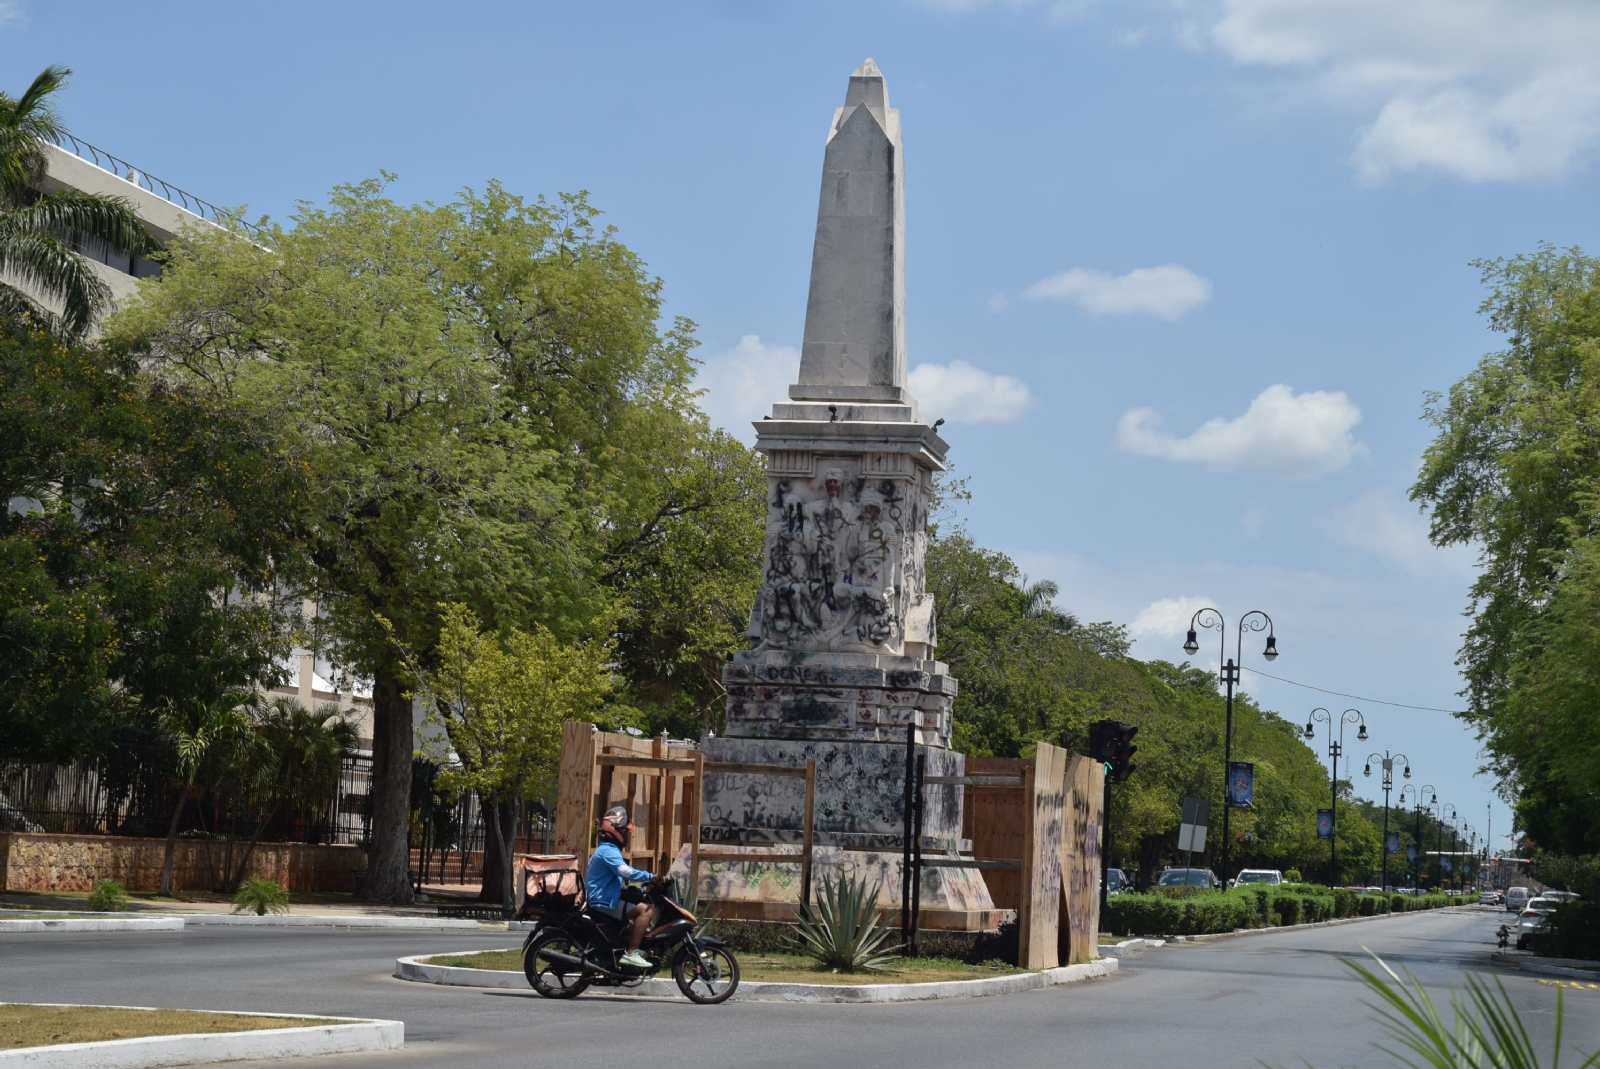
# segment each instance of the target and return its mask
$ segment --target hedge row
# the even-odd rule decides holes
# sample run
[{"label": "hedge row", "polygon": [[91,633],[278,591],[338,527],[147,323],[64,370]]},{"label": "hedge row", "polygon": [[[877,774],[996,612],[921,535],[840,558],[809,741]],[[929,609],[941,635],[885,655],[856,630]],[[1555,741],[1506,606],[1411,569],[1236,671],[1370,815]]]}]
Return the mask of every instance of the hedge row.
[{"label": "hedge row", "polygon": [[1453,902],[1445,895],[1408,896],[1395,894],[1361,894],[1344,889],[1329,889],[1315,885],[1298,884],[1273,886],[1255,885],[1181,897],[1128,893],[1110,896],[1101,929],[1123,936],[1151,936],[1211,934],[1236,930],[1317,922],[1344,917],[1439,908]]}]

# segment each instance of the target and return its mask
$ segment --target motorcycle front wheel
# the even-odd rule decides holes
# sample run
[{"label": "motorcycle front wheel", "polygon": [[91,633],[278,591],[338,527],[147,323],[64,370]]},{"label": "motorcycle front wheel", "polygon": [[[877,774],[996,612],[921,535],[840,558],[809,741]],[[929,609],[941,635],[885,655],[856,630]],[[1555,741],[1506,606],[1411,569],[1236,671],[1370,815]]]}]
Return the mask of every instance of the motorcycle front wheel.
[{"label": "motorcycle front wheel", "polygon": [[681,992],[690,1000],[699,1004],[716,1004],[726,1001],[735,991],[739,982],[739,964],[731,951],[722,946],[708,946],[701,949],[697,956],[688,946],[677,956],[673,964],[673,977]]},{"label": "motorcycle front wheel", "polygon": [[524,953],[524,970],[529,983],[540,996],[553,999],[568,999],[576,997],[591,984],[594,975],[564,959],[583,959],[584,949],[566,933],[557,931],[541,935]]}]

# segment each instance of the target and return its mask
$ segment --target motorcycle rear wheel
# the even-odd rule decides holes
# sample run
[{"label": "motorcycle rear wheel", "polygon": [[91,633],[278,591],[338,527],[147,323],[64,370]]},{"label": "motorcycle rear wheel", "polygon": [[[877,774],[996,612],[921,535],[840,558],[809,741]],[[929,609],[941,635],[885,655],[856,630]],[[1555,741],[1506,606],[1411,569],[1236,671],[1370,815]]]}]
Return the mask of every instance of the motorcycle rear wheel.
[{"label": "motorcycle rear wheel", "polygon": [[531,986],[542,997],[553,999],[573,999],[591,985],[593,974],[565,962],[552,960],[546,953],[552,952],[575,958],[584,958],[584,950],[574,939],[563,932],[550,932],[538,937],[524,954],[524,972]]},{"label": "motorcycle rear wheel", "polygon": [[733,994],[739,983],[739,967],[736,957],[726,947],[709,946],[701,949],[698,960],[687,948],[675,958],[673,965],[673,977],[681,992],[694,1003],[709,1005],[724,1002]]}]

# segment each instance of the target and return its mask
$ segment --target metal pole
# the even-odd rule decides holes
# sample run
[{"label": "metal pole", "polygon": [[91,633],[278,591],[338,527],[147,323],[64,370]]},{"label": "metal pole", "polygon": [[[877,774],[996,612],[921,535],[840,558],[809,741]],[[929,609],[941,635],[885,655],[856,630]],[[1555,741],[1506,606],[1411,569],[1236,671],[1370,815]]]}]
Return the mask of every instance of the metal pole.
[{"label": "metal pole", "polygon": [[1390,790],[1392,784],[1391,775],[1386,768],[1384,775],[1384,790],[1385,794],[1384,815],[1384,835],[1380,853],[1382,860],[1380,885],[1387,894],[1387,845]]},{"label": "metal pole", "polygon": [[1104,836],[1100,870],[1100,917],[1105,918],[1107,914],[1108,892],[1107,880],[1110,860],[1113,848],[1113,834],[1111,816],[1111,778],[1107,774],[1103,780],[1103,803],[1102,820],[1104,831]]},{"label": "metal pole", "polygon": [[915,797],[915,821],[913,827],[913,867],[910,945],[910,957],[918,957],[918,931],[920,924],[920,891],[922,879],[922,841],[925,803],[924,788],[926,753],[918,755],[916,766]]},{"label": "metal pole", "polygon": [[907,946],[911,938],[911,902],[912,858],[913,798],[915,771],[915,749],[916,727],[914,722],[907,724],[906,756],[903,807],[902,906],[902,947]]},{"label": "metal pole", "polygon": [[[1336,852],[1337,816],[1337,770],[1339,753],[1341,748],[1340,742],[1330,738],[1330,751],[1332,766],[1331,795],[1330,862],[1329,888],[1337,885],[1338,880]],[[1340,734],[1342,738],[1342,722]]]},{"label": "metal pole", "polygon": [[1414,822],[1414,843],[1419,856],[1413,866],[1413,886],[1414,894],[1420,891],[1420,871],[1424,858],[1422,854],[1422,841],[1420,837],[1420,824],[1421,808],[1420,802],[1415,806],[1416,810]]},{"label": "metal pole", "polygon": [[1228,804],[1228,781],[1231,762],[1231,741],[1233,714],[1233,702],[1234,682],[1238,675],[1238,670],[1233,660],[1229,659],[1225,661],[1224,674],[1226,689],[1225,758],[1224,764],[1223,819],[1221,853],[1221,870],[1219,876],[1225,889],[1228,879],[1230,844],[1230,814],[1231,808]]}]

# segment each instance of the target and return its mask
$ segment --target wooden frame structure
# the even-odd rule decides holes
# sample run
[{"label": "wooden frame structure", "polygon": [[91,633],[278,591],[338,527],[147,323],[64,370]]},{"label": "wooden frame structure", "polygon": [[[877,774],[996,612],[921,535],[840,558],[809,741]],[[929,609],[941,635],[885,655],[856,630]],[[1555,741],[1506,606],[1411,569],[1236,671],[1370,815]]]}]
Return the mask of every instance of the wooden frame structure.
[{"label": "wooden frame structure", "polygon": [[[810,758],[804,767],[706,762],[702,751],[663,738],[645,739],[625,734],[601,732],[588,723],[569,722],[563,725],[563,742],[555,827],[555,850],[575,855],[580,872],[586,868],[598,819],[611,805],[625,805],[634,819],[635,836],[624,853],[630,864],[653,871],[665,871],[687,844],[691,885],[698,888],[701,860],[799,864],[801,868],[802,901],[809,905],[814,846],[816,762]],[[800,777],[805,779],[801,853],[751,851],[703,846],[701,813],[704,776],[710,772]]]}]

